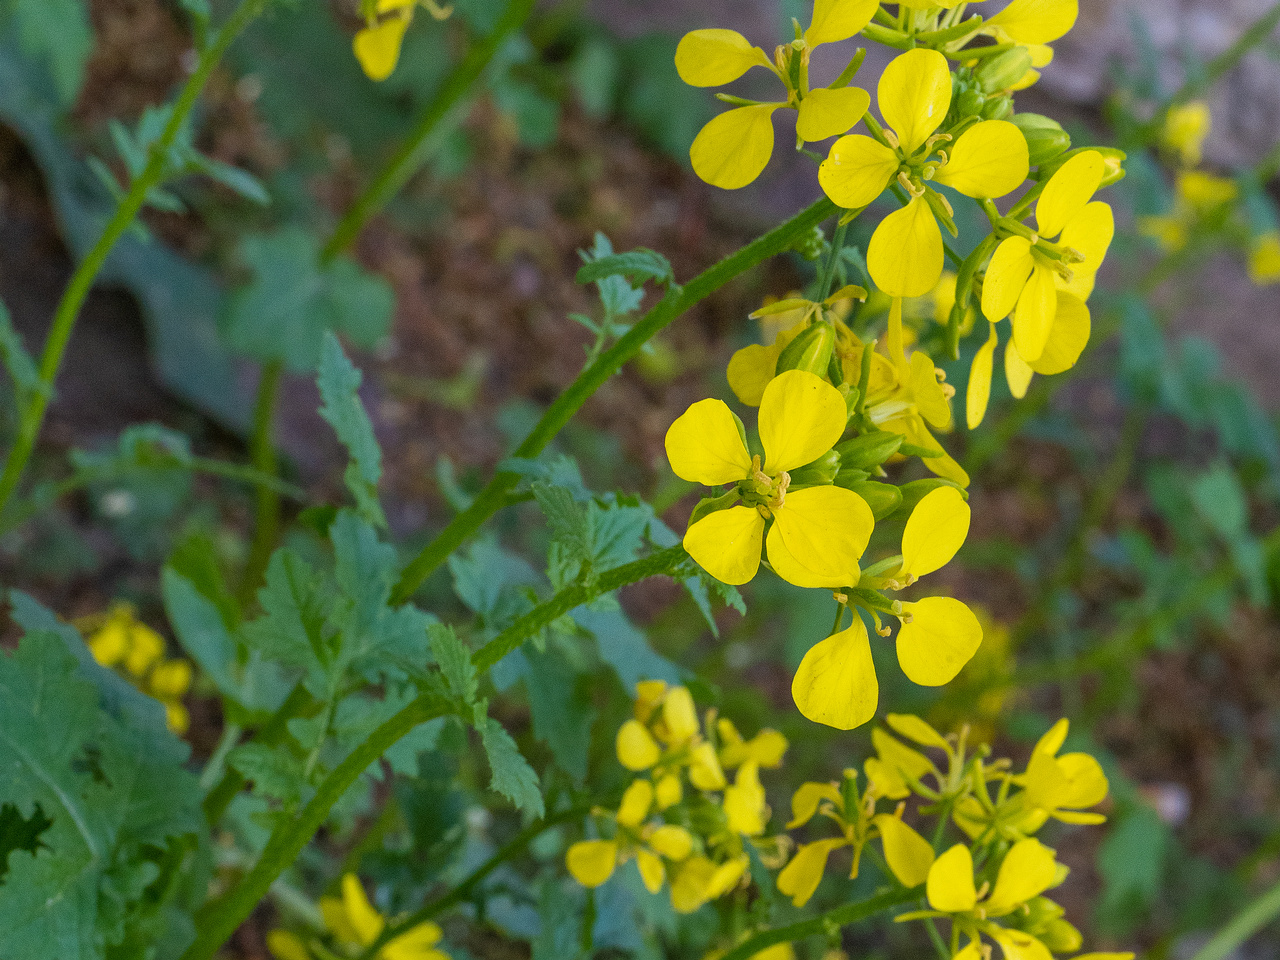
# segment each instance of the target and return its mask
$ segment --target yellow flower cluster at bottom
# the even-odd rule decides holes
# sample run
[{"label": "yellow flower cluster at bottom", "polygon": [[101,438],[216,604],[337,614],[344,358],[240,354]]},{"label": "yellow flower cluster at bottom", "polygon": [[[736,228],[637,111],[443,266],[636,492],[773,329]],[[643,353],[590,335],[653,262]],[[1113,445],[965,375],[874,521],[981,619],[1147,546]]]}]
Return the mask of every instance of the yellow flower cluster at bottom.
[{"label": "yellow flower cluster at bottom", "polygon": [[190,721],[188,712],[181,700],[190,689],[193,674],[191,664],[186,660],[165,658],[165,641],[158,633],[137,619],[132,608],[126,604],[116,604],[105,617],[89,618],[90,624],[96,620],[98,624],[88,637],[87,644],[98,663],[105,667],[119,670],[140,689],[158,700],[164,705],[169,728],[180,735],[186,732]]}]

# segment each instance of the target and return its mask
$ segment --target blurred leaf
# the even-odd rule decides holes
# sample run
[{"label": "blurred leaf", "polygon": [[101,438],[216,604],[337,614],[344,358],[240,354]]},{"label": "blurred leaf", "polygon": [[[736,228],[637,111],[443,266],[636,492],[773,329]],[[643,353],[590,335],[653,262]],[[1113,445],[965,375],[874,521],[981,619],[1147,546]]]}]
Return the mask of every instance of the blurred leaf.
[{"label": "blurred leaf", "polygon": [[363,377],[346,356],[333,332],[326,330],[324,334],[318,381],[319,390],[323,401],[320,414],[334,429],[339,439],[349,451],[351,460],[344,475],[345,482],[355,499],[361,514],[370,522],[382,527],[386,526],[385,516],[378,499],[377,487],[382,473],[382,455],[370,420],[358,394]]},{"label": "blurred leaf", "polygon": [[428,631],[430,648],[450,693],[464,704],[474,703],[478,689],[478,677],[471,659],[471,652],[457,636],[453,628],[442,624],[432,624]]},{"label": "blurred leaf", "polygon": [[578,675],[568,662],[552,650],[541,652],[529,647],[522,650],[528,666],[524,681],[531,708],[534,735],[550,748],[557,764],[580,785],[586,778],[594,710],[576,688]]},{"label": "blurred leaf", "polygon": [[45,388],[39,376],[35,362],[24,346],[20,336],[12,325],[9,313],[4,304],[0,302],[0,361],[8,372],[16,388],[16,397],[19,404],[24,404],[34,395],[44,392]]},{"label": "blurred leaf", "polygon": [[82,0],[1,0],[0,5],[0,26],[15,33],[25,54],[45,64],[56,86],[60,107],[67,108],[74,104],[84,79],[85,69],[94,44],[94,37],[86,3]]},{"label": "blurred leaf", "polygon": [[325,267],[319,263],[319,244],[314,236],[296,227],[285,227],[271,233],[246,235],[240,242],[239,257],[253,272],[253,280],[230,297],[225,318],[227,336],[235,348],[263,362],[278,361],[296,372],[314,371],[320,362],[325,332],[330,331],[344,334],[360,347],[371,347],[389,331],[395,297],[386,281],[366,273],[350,259],[341,256]]},{"label": "blurred leaf", "polygon": [[654,280],[664,285],[674,283],[673,267],[665,257],[651,250],[641,248],[636,250],[588,259],[587,255],[583,255],[586,264],[578,270],[575,279],[577,283],[584,284],[615,276],[621,276],[633,281]]},{"label": "blurred leaf", "polygon": [[1100,923],[1117,936],[1123,936],[1136,929],[1160,894],[1165,872],[1165,859],[1172,839],[1168,829],[1152,808],[1140,803],[1131,806],[1113,822],[1109,834],[1098,849],[1097,867],[1103,881],[1102,895],[1098,907]]}]

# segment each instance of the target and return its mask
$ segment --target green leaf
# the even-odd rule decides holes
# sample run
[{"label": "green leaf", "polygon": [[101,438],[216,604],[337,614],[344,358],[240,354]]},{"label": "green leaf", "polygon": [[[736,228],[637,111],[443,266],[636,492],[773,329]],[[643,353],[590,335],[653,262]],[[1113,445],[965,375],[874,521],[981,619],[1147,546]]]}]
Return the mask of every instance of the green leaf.
[{"label": "green leaf", "polygon": [[242,695],[239,684],[232,675],[231,668],[236,659],[236,646],[217,607],[202,595],[190,581],[166,565],[162,572],[161,585],[166,614],[183,649],[199,666],[202,672],[212,680],[221,693],[238,701]]},{"label": "green leaf", "polygon": [[264,615],[244,626],[244,634],[249,643],[268,659],[311,673],[323,673],[331,640],[331,632],[327,626],[319,574],[297,554],[287,549],[277,550],[270,560],[263,585],[258,591],[258,600]]},{"label": "green leaf", "polygon": [[672,285],[675,281],[673,269],[669,261],[662,255],[646,248],[640,248],[635,250],[591,259],[576,272],[575,281],[581,285],[613,276],[622,276],[633,282],[641,282],[652,280],[664,285]]},{"label": "green leaf", "polygon": [[450,693],[465,704],[474,704],[478,687],[478,677],[471,659],[471,652],[457,636],[452,627],[437,623],[430,626],[428,633],[431,650]]},{"label": "green leaf", "polygon": [[159,922],[156,904],[143,898],[146,885],[174,867],[169,853],[206,831],[200,807],[202,795],[194,776],[184,769],[189,749],[163,727],[162,710],[136,711],[132,701],[117,701],[118,716],[104,709],[98,693],[57,633],[28,631],[13,654],[0,653],[0,797],[27,823],[38,817],[49,821],[33,851],[19,846],[8,853],[8,869],[0,886],[0,956],[37,960],[97,960],[108,947],[139,936]]},{"label": "green leaf", "polygon": [[318,384],[323,403],[319,413],[333,428],[339,439],[349,451],[351,460],[343,477],[362,515],[377,526],[386,527],[385,516],[378,500],[377,488],[382,472],[381,451],[373,431],[372,424],[357,392],[364,376],[346,357],[336,336],[330,331],[325,331],[318,377]]},{"label": "green leaf", "polygon": [[296,804],[300,801],[307,786],[302,760],[283,747],[269,747],[263,744],[251,742],[236,747],[227,755],[227,763],[253,785],[254,792],[288,806]]},{"label": "green leaf", "polygon": [[490,788],[511,800],[516,807],[540,819],[545,815],[545,806],[539,787],[538,777],[520,752],[516,744],[504,727],[492,717],[484,719],[479,729],[491,770]]},{"label": "green leaf", "polygon": [[1173,839],[1168,829],[1153,809],[1138,802],[1115,821],[1097,853],[1097,868],[1104,881],[1099,911],[1105,926],[1117,935],[1123,935],[1135,929],[1142,921],[1148,907],[1155,902],[1161,891],[1166,861]]},{"label": "green leaf", "polygon": [[272,233],[248,235],[241,242],[238,254],[254,275],[251,283],[232,294],[225,317],[226,333],[235,348],[263,362],[278,361],[296,372],[313,371],[320,364],[325,331],[341,332],[360,347],[371,347],[388,332],[395,301],[391,288],[382,278],[365,273],[354,261],[341,256],[325,267],[319,261],[319,244],[315,237],[298,227],[285,227]]},{"label": "green leaf", "polygon": [[586,779],[590,734],[594,713],[590,705],[576,688],[578,674],[564,658],[551,651],[540,652],[531,646],[521,650],[529,667],[523,679],[531,708],[534,735],[549,747],[558,765],[580,784]]},{"label": "green leaf", "polygon": [[45,64],[53,80],[62,107],[69,107],[75,100],[83,83],[85,69],[93,47],[94,37],[86,3],[81,0],[10,0],[0,8],[0,16],[13,22],[23,51],[29,56]]},{"label": "green leaf", "polygon": [[20,404],[28,401],[31,397],[45,392],[46,388],[39,376],[35,362],[25,349],[20,336],[12,325],[9,312],[3,303],[0,303],[0,360],[12,379],[16,389],[16,398]]},{"label": "green leaf", "polygon": [[682,671],[678,666],[655,652],[649,644],[645,634],[633,625],[622,611],[617,609],[610,610],[579,606],[570,616],[583,629],[595,637],[600,656],[614,672],[630,696],[634,695],[638,681],[649,679],[659,679],[675,685],[682,682]]}]

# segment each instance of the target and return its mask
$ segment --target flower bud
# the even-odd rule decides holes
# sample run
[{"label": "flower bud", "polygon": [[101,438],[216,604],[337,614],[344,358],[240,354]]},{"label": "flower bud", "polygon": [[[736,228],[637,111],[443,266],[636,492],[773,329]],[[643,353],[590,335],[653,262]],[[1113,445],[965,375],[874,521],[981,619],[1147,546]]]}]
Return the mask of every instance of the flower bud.
[{"label": "flower bud", "polygon": [[1002,95],[993,99],[988,99],[982,111],[982,117],[986,120],[1003,120],[1009,118],[1013,111],[1014,106],[1012,96]]},{"label": "flower bud", "polygon": [[957,115],[962,118],[979,115],[985,105],[985,98],[979,90],[970,88],[963,91],[957,99],[956,105],[957,109]]},{"label": "flower bud", "polygon": [[837,445],[835,450],[840,456],[843,467],[864,470],[881,465],[897,452],[903,441],[903,435],[887,431],[878,431],[845,441]]},{"label": "flower bud", "polygon": [[848,484],[846,488],[859,495],[869,506],[876,522],[881,521],[897,511],[903,500],[902,494],[896,486],[867,480]]},{"label": "flower bud", "polygon": [[813,324],[799,334],[780,354],[777,364],[776,371],[779,375],[789,370],[802,370],[820,377],[827,375],[835,344],[836,338],[834,326],[824,321]]},{"label": "flower bud", "polygon": [[839,455],[835,450],[831,450],[810,463],[789,472],[792,487],[803,486],[829,485],[834,481],[841,467],[841,460]]},{"label": "flower bud", "polygon": [[1022,79],[1033,66],[1030,51],[1025,47],[1017,47],[996,56],[986,59],[984,63],[975,70],[974,76],[982,92],[989,95],[1009,89]]},{"label": "flower bud", "polygon": [[1048,117],[1033,113],[1018,113],[1009,120],[1022,131],[1028,145],[1031,166],[1040,166],[1054,160],[1071,146],[1070,137],[1058,122]]}]

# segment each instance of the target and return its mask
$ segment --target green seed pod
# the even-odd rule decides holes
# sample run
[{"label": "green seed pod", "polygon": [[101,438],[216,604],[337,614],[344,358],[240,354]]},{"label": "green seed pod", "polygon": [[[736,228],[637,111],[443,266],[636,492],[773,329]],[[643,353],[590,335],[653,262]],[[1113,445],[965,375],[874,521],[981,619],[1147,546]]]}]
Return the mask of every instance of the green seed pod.
[{"label": "green seed pod", "polygon": [[996,98],[988,100],[982,112],[983,120],[1001,120],[1008,119],[1013,112],[1014,105],[1012,97],[1005,94]]},{"label": "green seed pod", "polygon": [[835,450],[831,450],[812,462],[789,472],[792,487],[804,486],[829,485],[834,481],[841,467],[841,460]]},{"label": "green seed pod", "polygon": [[903,500],[903,495],[897,486],[871,481],[862,481],[845,487],[863,498],[868,504],[872,511],[875,520],[879,522],[896,512]]},{"label": "green seed pod", "polygon": [[988,95],[1007,90],[1023,78],[1032,67],[1032,58],[1029,50],[1024,47],[1017,47],[996,56],[988,58],[975,72],[975,79],[982,92]]},{"label": "green seed pod", "polygon": [[1070,137],[1058,122],[1048,117],[1032,113],[1018,113],[1009,120],[1020,129],[1027,141],[1031,166],[1037,167],[1054,160],[1070,147],[1071,142]]},{"label": "green seed pod", "polygon": [[878,431],[842,442],[836,446],[835,451],[839,454],[843,467],[865,470],[880,466],[898,451],[903,441],[903,435],[887,431]]},{"label": "green seed pod", "polygon": [[799,334],[782,352],[777,363],[776,370],[777,375],[789,370],[803,370],[822,377],[827,374],[836,341],[836,333],[833,325],[824,321],[813,324]]}]

